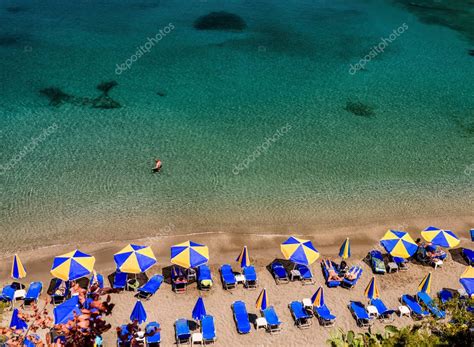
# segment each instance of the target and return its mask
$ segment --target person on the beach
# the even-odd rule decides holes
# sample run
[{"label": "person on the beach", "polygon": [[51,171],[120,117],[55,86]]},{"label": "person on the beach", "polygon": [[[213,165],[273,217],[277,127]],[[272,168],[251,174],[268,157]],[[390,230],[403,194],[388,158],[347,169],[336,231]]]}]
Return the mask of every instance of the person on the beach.
[{"label": "person on the beach", "polygon": [[325,266],[328,272],[328,281],[339,281],[343,279],[343,278],[339,276],[332,265],[330,260],[328,259],[324,259],[326,260],[323,260]]},{"label": "person on the beach", "polygon": [[340,264],[340,267],[339,272],[341,275],[345,274],[348,270],[348,266],[346,262],[343,259]]},{"label": "person on the beach", "polygon": [[160,159],[158,158],[156,159],[155,160],[155,167],[153,168],[153,172],[156,173],[160,172],[160,171],[162,167],[162,163]]}]

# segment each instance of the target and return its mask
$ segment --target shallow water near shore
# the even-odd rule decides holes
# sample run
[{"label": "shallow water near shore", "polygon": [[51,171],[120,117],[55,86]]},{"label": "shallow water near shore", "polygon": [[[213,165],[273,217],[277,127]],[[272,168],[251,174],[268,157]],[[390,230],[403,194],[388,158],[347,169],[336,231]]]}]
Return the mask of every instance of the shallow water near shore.
[{"label": "shallow water near shore", "polygon": [[[392,1],[257,1],[123,1],[67,3],[47,0],[40,3],[31,1],[9,1],[0,6],[0,52],[4,59],[0,70],[1,170],[0,211],[1,251],[8,251],[61,243],[134,239],[157,235],[199,232],[281,232],[286,231],[320,233],[335,225],[363,225],[371,221],[399,220],[401,225],[414,217],[473,216],[473,115],[472,83],[474,72],[468,28],[456,31],[453,26],[429,24],[414,12]],[[79,100],[101,96],[97,84],[114,79],[119,84],[108,93],[122,108],[100,109],[69,101],[55,107],[39,90],[56,87]],[[213,11],[226,11],[241,16],[248,26],[241,32],[199,31],[193,28],[194,20]],[[355,74],[349,74],[351,64],[356,64],[382,40],[406,22],[408,28]],[[175,27],[121,74],[115,70],[170,22]],[[153,158],[160,157],[165,165],[161,174],[151,174]],[[289,128],[274,141],[267,141],[284,127]],[[56,129],[35,142],[52,125]]]}]

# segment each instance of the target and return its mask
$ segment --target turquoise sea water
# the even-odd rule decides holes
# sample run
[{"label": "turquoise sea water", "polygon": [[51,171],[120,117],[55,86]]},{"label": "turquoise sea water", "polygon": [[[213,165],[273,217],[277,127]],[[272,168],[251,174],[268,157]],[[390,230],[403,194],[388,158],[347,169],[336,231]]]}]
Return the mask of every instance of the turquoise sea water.
[{"label": "turquoise sea water", "polygon": [[[5,250],[55,243],[135,238],[167,232],[272,230],[289,227],[324,232],[324,225],[436,215],[464,215],[472,212],[474,166],[473,145],[473,57],[467,53],[474,46],[466,32],[434,21],[428,22],[417,13],[393,1],[268,0],[264,1],[55,1],[3,1],[0,5],[0,120],[1,124],[0,173],[0,232]],[[115,79],[118,84],[109,95],[123,106],[116,109],[97,109],[72,103],[54,106],[38,91],[52,86],[77,97],[98,97],[98,83]],[[248,25],[242,32],[200,31],[193,29],[194,20],[213,11],[227,11],[241,16]],[[350,64],[356,63],[405,22],[408,28],[355,75],[349,73]],[[116,68],[170,23],[175,27],[120,75],[115,74]],[[271,136],[287,124],[290,128],[256,158],[248,159]],[[373,111],[373,116],[361,116],[347,111],[347,104],[364,104]],[[163,159],[164,169],[159,175],[150,174],[155,156]],[[31,141],[50,127],[55,128],[34,145]],[[237,172],[235,166],[247,160],[248,168]],[[446,15],[434,9],[434,17]],[[462,10],[469,14],[468,0]]]}]

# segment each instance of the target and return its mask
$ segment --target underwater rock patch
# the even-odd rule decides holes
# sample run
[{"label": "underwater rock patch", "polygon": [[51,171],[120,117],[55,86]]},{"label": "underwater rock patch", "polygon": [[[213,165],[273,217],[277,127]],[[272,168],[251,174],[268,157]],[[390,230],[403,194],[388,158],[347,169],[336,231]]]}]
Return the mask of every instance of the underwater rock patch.
[{"label": "underwater rock patch", "polygon": [[15,13],[26,12],[28,9],[26,7],[20,6],[10,6],[5,8],[7,12],[11,13]]},{"label": "underwater rock patch", "polygon": [[468,53],[470,56],[474,56],[474,49],[470,49],[469,48]]},{"label": "underwater rock patch", "polygon": [[206,15],[199,17],[194,23],[194,28],[198,30],[211,30],[234,31],[241,31],[245,29],[247,25],[243,19],[238,15],[223,11],[218,12],[212,12]]},{"label": "underwater rock patch", "polygon": [[45,88],[40,90],[40,94],[41,94],[46,97],[50,100],[50,105],[53,106],[58,106],[63,103],[70,102],[71,102],[72,96],[66,93],[65,93],[60,89],[56,87],[48,87],[50,88]]},{"label": "underwater rock patch", "polygon": [[113,88],[119,84],[114,80],[106,82],[101,82],[96,88],[101,91],[105,94],[108,95],[109,91]]},{"label": "underwater rock patch", "polygon": [[156,94],[162,97],[166,96],[167,95],[166,92],[165,92],[161,90],[158,90]]},{"label": "underwater rock patch", "polygon": [[16,45],[20,42],[19,41],[18,37],[9,35],[3,35],[5,36],[0,36],[0,46],[11,46]]},{"label": "underwater rock patch", "polygon": [[348,101],[344,109],[349,112],[357,116],[362,117],[370,118],[375,116],[374,108],[366,104],[360,102],[356,102]]}]

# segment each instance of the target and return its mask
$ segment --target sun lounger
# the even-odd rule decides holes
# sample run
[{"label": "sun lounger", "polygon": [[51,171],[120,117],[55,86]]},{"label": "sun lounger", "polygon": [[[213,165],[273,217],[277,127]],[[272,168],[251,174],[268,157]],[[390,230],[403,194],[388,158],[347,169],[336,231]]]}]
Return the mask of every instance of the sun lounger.
[{"label": "sun lounger", "polygon": [[229,264],[225,264],[221,266],[220,270],[221,280],[223,287],[223,288],[227,290],[236,288],[236,279],[231,266]]},{"label": "sun lounger", "polygon": [[292,301],[288,306],[295,322],[295,324],[298,328],[303,329],[308,328],[312,323],[311,316],[304,308],[302,303],[298,301]]},{"label": "sun lounger", "polygon": [[438,294],[438,296],[440,300],[443,304],[453,299],[454,299],[454,294],[453,290],[449,290],[445,288],[443,288]]},{"label": "sun lounger", "polygon": [[202,317],[201,322],[201,331],[203,338],[203,342],[206,343],[215,342],[217,338],[216,335],[214,320],[213,316],[209,315],[206,315]]},{"label": "sun lounger", "polygon": [[317,317],[319,322],[321,326],[328,327],[333,326],[335,322],[336,318],[336,316],[332,315],[328,307],[324,304],[323,306],[313,308],[315,316]]},{"label": "sun lounger", "polygon": [[176,341],[177,345],[184,344],[188,344],[190,343],[191,333],[188,323],[189,322],[185,319],[178,319],[175,323],[175,331]]},{"label": "sun lounger", "polygon": [[404,271],[408,270],[408,262],[406,259],[399,257],[392,257],[393,261],[397,264],[398,268],[400,271]]},{"label": "sun lounger", "polygon": [[289,283],[289,279],[288,274],[284,266],[279,262],[273,262],[271,266],[273,276],[277,285],[283,283]]},{"label": "sun lounger", "polygon": [[429,315],[429,312],[422,309],[422,308],[418,303],[414,297],[409,295],[403,295],[401,298],[401,302],[409,308],[411,314],[414,319],[421,319]]},{"label": "sun lounger", "polygon": [[96,283],[97,283],[100,289],[104,288],[104,279],[103,275],[97,273],[95,276],[93,274],[90,278],[89,283],[89,288]]},{"label": "sun lounger", "polygon": [[265,318],[267,322],[267,329],[271,334],[280,332],[281,330],[281,326],[282,322],[279,319],[277,315],[273,306],[270,306],[263,310],[262,309],[262,313]]},{"label": "sun lounger", "polygon": [[349,305],[349,309],[350,309],[359,327],[366,327],[370,326],[371,322],[371,319],[366,310],[364,305],[360,302],[356,301],[352,301]]},{"label": "sun lounger", "polygon": [[462,250],[462,255],[466,261],[467,261],[468,265],[474,265],[474,251],[470,249],[464,248]]},{"label": "sun lounger", "polygon": [[1,294],[0,295],[0,302],[3,302],[11,306],[13,306],[14,297],[15,293],[15,289],[12,285],[8,285],[4,287]]},{"label": "sun lounger", "polygon": [[347,274],[352,273],[356,274],[356,276],[355,278],[351,280],[345,277],[344,278],[341,284],[342,287],[347,288],[349,289],[354,287],[357,283],[361,276],[363,271],[361,267],[355,266],[353,266],[348,272],[346,275],[347,277]]},{"label": "sun lounger", "polygon": [[254,289],[257,288],[257,276],[256,271],[254,267],[250,265],[243,268],[243,274],[245,278],[245,287],[250,289]]},{"label": "sun lounger", "polygon": [[38,299],[41,294],[43,286],[42,282],[32,282],[29,287],[24,299],[24,304],[25,306],[29,306],[33,303],[37,303]]},{"label": "sun lounger", "polygon": [[416,296],[418,301],[428,308],[429,311],[438,319],[442,319],[446,317],[446,313],[438,308],[437,306],[431,297],[425,292],[418,292]]},{"label": "sun lounger", "polygon": [[171,272],[172,290],[176,293],[181,294],[186,292],[188,283],[188,280],[183,268],[182,268],[178,266],[174,266]]},{"label": "sun lounger", "polygon": [[[156,322],[151,322],[146,325],[146,326],[145,330],[147,335],[146,338],[146,343],[147,347],[158,347],[161,341],[161,337],[160,324]],[[153,331],[154,333],[155,334],[151,335]]]},{"label": "sun lounger", "polygon": [[383,321],[391,321],[395,320],[393,315],[395,312],[395,310],[388,309],[382,300],[378,298],[374,299],[371,299],[370,304],[374,306],[377,310],[378,314],[378,318]]},{"label": "sun lounger", "polygon": [[[70,283],[69,281],[65,281],[58,279],[52,279],[48,291],[49,294],[50,292],[51,299],[51,303],[55,306],[62,303],[63,302],[69,297],[70,292]],[[59,290],[62,286],[65,288],[65,290],[61,293]],[[64,283],[64,287],[63,285],[63,281]]]},{"label": "sun lounger", "polygon": [[338,265],[335,263],[331,261],[327,260],[323,260],[321,263],[323,274],[324,277],[326,281],[326,285],[331,288],[337,287],[341,285],[341,281],[339,280],[329,280],[329,271],[330,269],[334,270],[338,275],[339,272]]},{"label": "sun lounger", "polygon": [[114,289],[125,289],[125,288],[127,284],[127,273],[116,271],[114,275],[114,279],[113,286]]},{"label": "sun lounger", "polygon": [[371,267],[372,269],[375,274],[385,274],[386,272],[386,267],[384,261],[383,256],[381,252],[377,250],[371,250],[369,254],[370,256]]},{"label": "sun lounger", "polygon": [[251,328],[247,310],[246,309],[245,303],[241,301],[236,301],[232,304],[232,308],[237,330],[240,334],[246,334],[250,332]]},{"label": "sun lounger", "polygon": [[300,264],[297,264],[295,268],[295,269],[299,271],[301,280],[303,284],[314,284],[313,274],[312,274],[311,270],[308,266]]},{"label": "sun lounger", "polygon": [[160,287],[164,279],[165,278],[161,275],[156,274],[152,276],[147,283],[140,287],[137,291],[137,298],[142,299],[148,300],[151,296],[155,294],[156,292]]},{"label": "sun lounger", "polygon": [[117,338],[117,346],[120,347],[130,347],[131,345],[132,333],[131,335],[129,331],[127,325],[122,325],[120,328],[120,337]]},{"label": "sun lounger", "polygon": [[209,290],[211,289],[213,284],[211,271],[208,265],[206,264],[202,264],[204,265],[199,266],[197,270],[197,274],[198,288],[201,290]]}]

